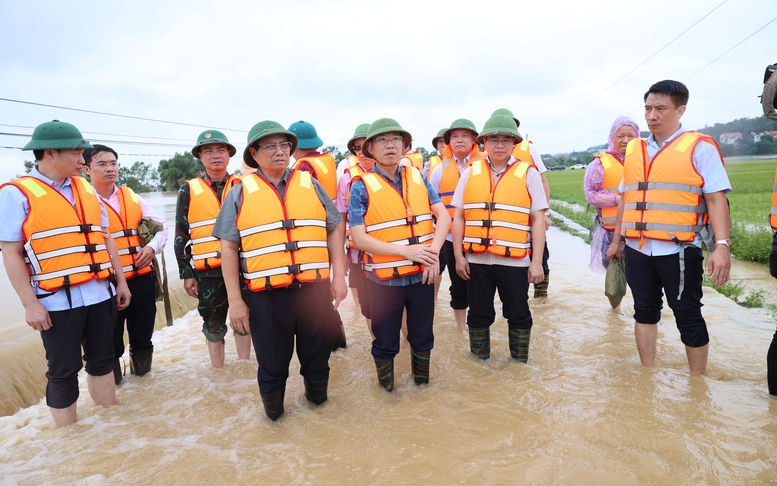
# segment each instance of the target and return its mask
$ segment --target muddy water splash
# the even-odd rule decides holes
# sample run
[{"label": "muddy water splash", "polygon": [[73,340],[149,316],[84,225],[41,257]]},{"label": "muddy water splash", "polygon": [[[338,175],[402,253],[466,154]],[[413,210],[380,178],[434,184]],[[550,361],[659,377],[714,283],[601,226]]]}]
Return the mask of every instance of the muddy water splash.
[{"label": "muddy water splash", "polygon": [[78,423],[62,430],[55,429],[45,404],[39,403],[0,420],[0,477],[12,484],[198,484],[225,483],[330,484],[465,483],[488,484],[774,484],[777,480],[777,402],[766,394],[765,355],[775,326],[766,313],[743,309],[710,289],[705,289],[704,309],[712,338],[708,377],[689,377],[684,351],[670,311],[663,314],[658,343],[658,366],[651,370],[640,366],[635,349],[630,295],[623,302],[624,316],[611,315],[603,291],[603,276],[587,271],[587,246],[576,237],[551,229],[552,270],[549,299],[530,301],[535,318],[528,366],[509,360],[506,322],[499,317],[492,330],[492,359],[482,363],[469,355],[467,337],[457,331],[443,290],[438,301],[430,385],[417,388],[411,381],[409,348],[405,342],[397,359],[397,387],[391,395],[379,388],[371,358],[369,333],[349,298],[341,307],[349,339],[348,348],[332,354],[329,401],[317,408],[306,402],[298,364],[294,358],[286,395],[286,414],[275,424],[264,417],[256,380],[256,363],[238,361],[232,340],[227,339],[227,366],[216,371],[210,366],[196,311],[155,333],[154,370],[144,377],[130,377],[117,389],[118,406],[105,409],[92,405],[82,376]]}]

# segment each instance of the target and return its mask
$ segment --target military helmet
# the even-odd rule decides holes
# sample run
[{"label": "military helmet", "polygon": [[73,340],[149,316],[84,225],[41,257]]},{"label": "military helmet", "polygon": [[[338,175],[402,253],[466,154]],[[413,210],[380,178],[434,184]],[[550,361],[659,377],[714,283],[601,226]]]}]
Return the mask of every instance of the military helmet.
[{"label": "military helmet", "polygon": [[80,131],[72,124],[55,120],[40,124],[35,128],[30,141],[21,150],[71,149],[84,149],[93,148],[89,141],[85,140]]},{"label": "military helmet", "polygon": [[518,141],[522,139],[514,119],[506,115],[494,115],[486,122],[482,131],[477,138],[477,142],[483,144],[485,137],[493,135],[511,135]]},{"label": "military helmet", "polygon": [[399,132],[403,138],[405,147],[409,146],[412,142],[412,138],[411,134],[402,128],[395,120],[388,118],[381,118],[371,124],[366,135],[362,151],[367,157],[374,158],[372,154],[367,148],[366,144],[375,137],[381,134],[393,132]]},{"label": "military helmet", "polygon": [[311,123],[303,121],[298,121],[289,126],[289,131],[292,132],[298,139],[298,143],[297,147],[301,149],[315,149],[323,145],[323,141],[318,137],[316,129]]},{"label": "military helmet", "polygon": [[250,130],[247,136],[247,144],[243,154],[243,159],[247,166],[256,169],[258,165],[251,155],[249,149],[254,143],[268,136],[279,134],[286,135],[288,141],[292,143],[290,153],[293,153],[297,146],[298,142],[297,135],[283,128],[283,126],[275,121],[265,120],[254,125]]},{"label": "military helmet", "polygon": [[370,125],[369,123],[365,123],[357,126],[352,137],[347,143],[347,147],[350,152],[355,155],[356,154],[354,142],[361,138],[366,138]]},{"label": "military helmet", "polygon": [[436,149],[438,140],[443,139],[444,133],[448,130],[445,128],[441,128],[438,132],[436,136],[432,139],[432,145],[433,149]]},{"label": "military helmet", "polygon": [[443,138],[446,144],[450,144],[450,136],[452,131],[456,129],[464,129],[473,132],[475,138],[478,136],[478,132],[473,122],[467,119],[462,118],[454,121],[450,126],[443,134]]},{"label": "military helmet", "polygon": [[236,148],[230,143],[227,138],[222,132],[215,130],[206,130],[199,135],[196,143],[191,152],[195,157],[199,158],[199,154],[202,146],[213,144],[225,144],[228,148],[230,157],[234,156],[236,152]]},{"label": "military helmet", "polygon": [[512,112],[508,109],[504,108],[501,108],[494,111],[491,116],[502,115],[509,116],[507,117],[513,118],[513,119],[516,123],[516,127],[520,127],[520,121],[516,118],[514,116]]}]

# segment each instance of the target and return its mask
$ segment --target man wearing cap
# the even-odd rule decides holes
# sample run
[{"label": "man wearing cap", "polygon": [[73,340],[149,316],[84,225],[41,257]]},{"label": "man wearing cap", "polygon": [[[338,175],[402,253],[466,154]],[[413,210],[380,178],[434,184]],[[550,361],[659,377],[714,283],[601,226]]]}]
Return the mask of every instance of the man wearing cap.
[{"label": "man wearing cap", "polygon": [[[113,239],[108,231],[109,221],[105,208],[90,184],[78,175],[83,167],[83,151],[92,146],[72,124],[56,120],[36,126],[31,140],[22,150],[33,150],[37,164],[28,175],[0,186],[0,210],[4,216],[0,229],[0,247],[6,272],[25,310],[25,321],[41,335],[48,362],[46,400],[56,425],[61,427],[77,421],[76,401],[79,395],[78,374],[85,360],[89,394],[96,404],[106,406],[115,405],[115,386],[112,372],[114,355],[112,342],[113,322],[117,311],[129,306],[130,296]],[[109,280],[113,274],[116,281],[115,291]]]},{"label": "man wearing cap", "polygon": [[453,234],[453,246],[457,272],[467,283],[469,306],[467,318],[471,351],[478,359],[488,359],[490,355],[490,327],[495,319],[494,296],[497,289],[509,330],[509,346],[511,358],[527,363],[532,320],[528,302],[528,284],[542,282],[544,275],[540,259],[532,259],[531,254],[540,252],[545,240],[545,211],[548,207],[539,173],[531,163],[518,160],[511,154],[519,136],[516,123],[511,117],[496,114],[487,121],[476,142],[484,144],[489,157],[474,162],[463,171],[451,203],[455,208]]},{"label": "man wearing cap", "polygon": [[[438,196],[417,168],[398,165],[413,137],[394,120],[383,118],[371,123],[362,147],[363,154],[375,160],[373,171],[354,177],[348,209],[350,228],[355,247],[363,251],[372,320],[373,341],[372,350],[380,385],[389,392],[394,389],[394,358],[399,351],[403,311],[407,309],[407,338],[411,347],[411,368],[416,385],[428,383],[430,354],[434,344],[433,325],[434,316],[433,281],[439,270],[438,254],[449,228],[449,217]],[[437,227],[433,226],[433,217],[437,217]]]},{"label": "man wearing cap", "polygon": [[441,155],[446,145],[443,137],[448,128],[442,128],[432,140],[432,145],[436,150],[436,154],[430,156],[425,163],[423,173],[425,176],[430,177],[437,165],[439,165],[442,161]]},{"label": "man wearing cap", "polygon": [[[532,142],[523,138],[519,132],[517,143],[513,151],[513,155],[516,159],[526,161],[532,163],[540,173],[546,198],[549,204],[550,198],[549,185],[545,173],[547,170],[541,158],[539,150],[535,148]],[[534,286],[534,298],[547,297],[549,281],[549,253],[546,241],[542,257],[542,264],[545,277],[543,281]],[[520,127],[520,121],[515,117],[509,109],[502,108],[494,111],[491,116],[502,115],[512,118],[515,122],[517,127]],[[545,217],[546,233],[552,223],[551,222],[548,209]]]},{"label": "man wearing cap", "polygon": [[310,123],[301,120],[290,125],[289,131],[296,135],[299,143],[293,154],[295,161],[293,168],[310,172],[325,189],[333,201],[336,199],[337,183],[338,183],[336,161],[330,152],[322,153],[316,150],[323,145],[323,141],[317,134],[315,127]]},{"label": "man wearing cap", "polygon": [[359,308],[367,323],[368,328],[372,337],[370,308],[369,303],[369,294],[367,290],[367,283],[358,250],[354,248],[348,223],[348,203],[350,196],[351,183],[354,177],[359,176],[371,171],[374,165],[375,161],[363,154],[362,147],[370,124],[366,123],[357,126],[353,135],[347,143],[347,147],[350,153],[355,154],[344,159],[349,165],[339,180],[336,204],[337,208],[346,222],[345,229],[347,235],[343,235],[347,248],[348,275],[349,279],[348,283],[355,303]]},{"label": "man wearing cap", "polygon": [[[295,347],[304,381],[306,398],[317,406],[327,400],[331,340],[328,311],[347,295],[342,235],[344,222],[322,185],[306,171],[288,169],[291,154],[298,138],[276,122],[267,120],[255,124],[249,132],[243,157],[246,164],[256,168],[256,172],[243,178],[242,184],[231,191],[217,219],[213,234],[221,240],[225,280],[230,301],[230,321],[234,329],[250,332],[259,366],[257,377],[266,416],[276,421],[284,412],[283,404],[290,363]],[[242,300],[240,286],[241,278],[248,285],[247,304]]]},{"label": "man wearing cap", "polygon": [[[109,220],[109,230],[116,244],[124,275],[132,296],[130,305],[118,312],[113,331],[114,357],[114,378],[117,385],[122,381],[122,371],[120,361],[125,351],[124,334],[125,321],[130,345],[129,353],[131,373],[140,376],[146,374],[151,368],[153,350],[152,337],[155,323],[156,307],[153,267],[154,256],[164,249],[168,235],[167,223],[138,195],[129,187],[116,185],[119,171],[118,156],[115,150],[105,145],[95,144],[93,148],[85,150],[83,156],[85,161],[84,170],[105,206]],[[138,227],[142,219],[152,219],[158,222],[162,227],[145,246],[141,246]]]},{"label": "man wearing cap", "polygon": [[[205,168],[205,175],[184,182],[179,191],[176,213],[176,227],[174,245],[180,274],[187,294],[199,300],[198,310],[203,319],[203,333],[206,337],[210,359],[213,366],[218,368],[224,366],[225,348],[224,338],[228,330],[226,323],[229,304],[222,274],[219,241],[210,234],[223,202],[229,192],[240,180],[238,176],[229,175],[227,171],[230,158],[236,153],[236,149],[219,130],[206,130],[200,134],[191,152],[202,162]],[[251,343],[247,331],[235,330],[235,342],[239,359],[249,359]]]},{"label": "man wearing cap", "polygon": [[[485,154],[480,151],[476,140],[478,133],[473,122],[467,119],[456,119],[443,134],[443,142],[445,146],[441,153],[442,161],[431,174],[429,182],[438,195],[445,206],[451,220],[454,213],[454,207],[450,203],[462,172],[476,160],[484,159]],[[458,275],[454,264],[455,260],[451,234],[449,233],[443,246],[441,259],[445,261],[451,283],[449,290],[451,297],[450,305],[453,310],[457,328],[462,331],[467,329],[466,324],[466,317],[468,305],[467,296],[467,282]]]}]

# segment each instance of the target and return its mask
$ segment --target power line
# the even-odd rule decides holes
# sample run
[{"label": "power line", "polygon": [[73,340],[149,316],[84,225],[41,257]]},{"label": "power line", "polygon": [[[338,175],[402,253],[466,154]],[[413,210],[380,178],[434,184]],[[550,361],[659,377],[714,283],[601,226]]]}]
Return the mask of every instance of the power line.
[{"label": "power line", "polygon": [[0,98],[0,101],[46,107],[81,112],[115,117],[162,123],[176,125],[210,129],[214,129],[246,133],[249,131],[230,128],[224,128],[172,121],[126,115],[90,110],[62,106],[5,98]]},{"label": "power line", "polygon": [[[145,139],[167,140],[172,141],[188,142],[188,140],[182,139],[162,137],[149,136],[141,135],[133,135],[119,134],[96,132],[92,132],[84,131],[83,134],[90,134],[112,136],[125,137],[129,137]],[[0,123],[0,126],[16,128],[36,129],[36,127],[32,126],[24,126],[20,125],[4,124]]]},{"label": "power line", "polygon": [[576,109],[557,121],[541,130],[540,133],[541,133],[557,125],[585,107],[616,85],[650,60],[698,24],[716,10],[729,0],[723,0],[723,2],[719,4],[682,32],[635,67],[588,101]]}]

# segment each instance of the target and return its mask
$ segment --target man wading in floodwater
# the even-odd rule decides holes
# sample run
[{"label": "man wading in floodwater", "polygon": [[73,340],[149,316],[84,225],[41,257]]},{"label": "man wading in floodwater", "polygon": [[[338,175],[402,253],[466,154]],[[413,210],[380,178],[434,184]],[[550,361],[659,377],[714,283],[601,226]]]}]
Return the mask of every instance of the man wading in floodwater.
[{"label": "man wading in floodwater", "polygon": [[[689,93],[685,85],[677,81],[667,80],[654,84],[644,96],[645,116],[651,135],[646,139],[635,138],[627,145],[614,237],[607,254],[608,259],[625,256],[627,281],[634,297],[636,343],[643,366],[654,367],[656,363],[656,345],[662,306],[662,290],[674,315],[686,352],[691,374],[705,375],[708,355],[709,338],[705,321],[701,313],[702,281],[704,276],[701,231],[710,226],[716,239],[707,267],[712,283],[719,286],[728,282],[730,267],[729,212],[726,197],[731,188],[717,144],[708,135],[683,130],[680,120],[686,109]],[[621,247],[622,230],[626,241],[625,251]],[[708,248],[714,244],[706,242]]]}]

